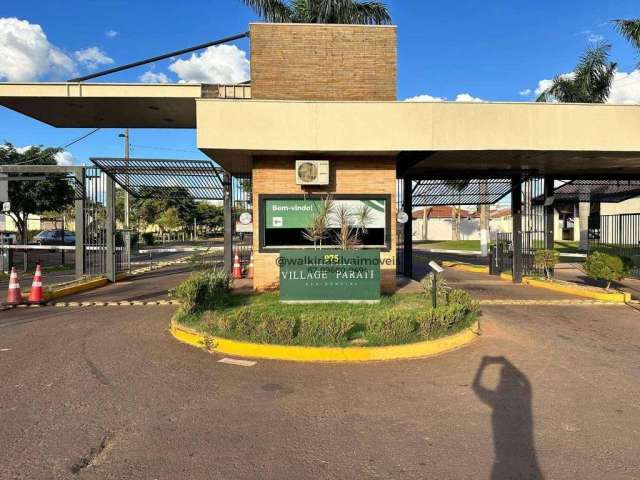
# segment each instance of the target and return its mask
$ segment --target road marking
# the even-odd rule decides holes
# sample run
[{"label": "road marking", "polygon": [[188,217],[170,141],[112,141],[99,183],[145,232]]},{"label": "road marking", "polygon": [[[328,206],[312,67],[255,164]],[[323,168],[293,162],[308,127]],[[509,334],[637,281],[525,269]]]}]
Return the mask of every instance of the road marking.
[{"label": "road marking", "polygon": [[1,350],[0,348],[0,352],[4,352],[11,351],[11,348],[2,348]]},{"label": "road marking", "polygon": [[256,365],[257,362],[253,361],[236,359],[226,357],[222,359],[217,362],[227,364],[249,367]]},{"label": "road marking", "polygon": [[610,302],[598,300],[578,300],[574,299],[556,300],[520,300],[498,299],[490,299],[486,300],[480,300],[479,303],[482,306],[497,306],[501,305],[520,306],[532,305],[541,306],[591,306],[595,305],[602,306],[623,306],[624,304],[614,302]]}]

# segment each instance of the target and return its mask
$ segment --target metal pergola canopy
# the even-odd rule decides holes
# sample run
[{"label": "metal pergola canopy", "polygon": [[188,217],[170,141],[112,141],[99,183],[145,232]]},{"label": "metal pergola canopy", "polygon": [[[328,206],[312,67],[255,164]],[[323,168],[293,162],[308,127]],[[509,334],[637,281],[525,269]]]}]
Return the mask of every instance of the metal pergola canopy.
[{"label": "metal pergola canopy", "polygon": [[223,200],[223,191],[222,170],[209,160],[155,159],[131,158],[90,158],[91,162],[103,171],[125,190],[137,198],[182,198],[188,195],[197,200]]},{"label": "metal pergola canopy", "polygon": [[439,179],[417,180],[413,187],[413,207],[444,205],[468,205],[491,204],[496,203],[511,192],[512,184],[510,178],[477,179]]},{"label": "metal pergola canopy", "polygon": [[[640,195],[640,180],[616,180],[583,179],[568,181],[554,189],[554,201],[587,202],[594,202],[617,203],[633,198]],[[537,197],[533,203],[539,203],[543,202],[543,197]]]}]

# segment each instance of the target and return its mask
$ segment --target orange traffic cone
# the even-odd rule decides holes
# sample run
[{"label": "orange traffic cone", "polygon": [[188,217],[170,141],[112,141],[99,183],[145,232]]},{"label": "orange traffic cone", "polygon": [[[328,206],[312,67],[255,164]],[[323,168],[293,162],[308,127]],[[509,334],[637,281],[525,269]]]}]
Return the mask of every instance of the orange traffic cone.
[{"label": "orange traffic cone", "polygon": [[248,264],[247,277],[249,279],[253,279],[254,269],[253,257],[253,253],[251,253],[249,265]]},{"label": "orange traffic cone", "polygon": [[44,302],[43,295],[42,272],[39,262],[36,266],[36,270],[33,278],[32,285],[30,290],[28,299],[28,303],[33,304],[41,304]]},{"label": "orange traffic cone", "polygon": [[17,273],[15,267],[12,267],[8,289],[7,302],[5,302],[9,305],[17,305],[21,304],[23,300],[18,280]]},{"label": "orange traffic cone", "polygon": [[233,271],[232,273],[233,279],[240,279],[242,278],[240,261],[239,258],[237,250],[236,251],[233,266]]}]

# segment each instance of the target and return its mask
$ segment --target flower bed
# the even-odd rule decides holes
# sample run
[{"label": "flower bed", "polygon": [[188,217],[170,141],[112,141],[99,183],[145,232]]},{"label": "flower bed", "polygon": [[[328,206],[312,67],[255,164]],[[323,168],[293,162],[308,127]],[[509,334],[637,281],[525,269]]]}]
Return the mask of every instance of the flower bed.
[{"label": "flower bed", "polygon": [[438,308],[431,307],[431,296],[424,293],[398,294],[382,297],[381,302],[375,305],[357,304],[280,304],[278,293],[270,293],[246,295],[230,295],[221,293],[220,285],[211,281],[211,276],[199,274],[197,282],[201,285],[212,284],[218,298],[213,302],[206,293],[194,294],[195,288],[178,288],[176,296],[180,297],[180,292],[189,292],[192,300],[198,297],[198,303],[187,303],[188,308],[181,308],[174,317],[174,322],[207,335],[261,344],[313,346],[378,346],[410,343],[439,338],[456,333],[472,325],[477,317],[478,305],[465,291],[450,289],[439,291]]}]

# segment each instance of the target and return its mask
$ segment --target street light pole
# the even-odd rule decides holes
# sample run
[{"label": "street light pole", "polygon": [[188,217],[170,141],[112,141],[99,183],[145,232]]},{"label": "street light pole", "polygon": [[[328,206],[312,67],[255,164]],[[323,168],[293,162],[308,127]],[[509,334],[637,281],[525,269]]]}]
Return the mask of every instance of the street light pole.
[{"label": "street light pole", "polygon": [[124,138],[125,172],[126,170],[125,185],[126,185],[124,203],[124,224],[125,230],[129,230],[129,175],[128,171],[129,163],[129,128],[125,129]]}]

